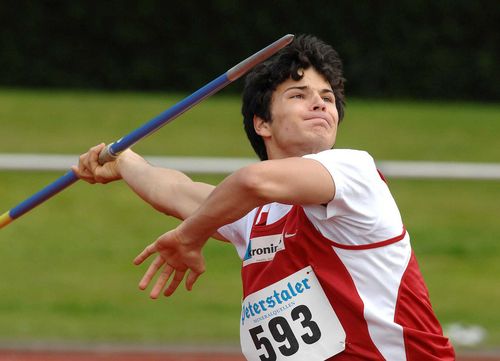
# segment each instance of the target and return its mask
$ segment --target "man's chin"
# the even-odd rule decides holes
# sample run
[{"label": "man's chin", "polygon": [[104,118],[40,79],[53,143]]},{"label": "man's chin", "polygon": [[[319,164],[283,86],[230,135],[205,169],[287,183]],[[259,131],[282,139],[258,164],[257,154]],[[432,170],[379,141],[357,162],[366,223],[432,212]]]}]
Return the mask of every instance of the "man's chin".
[{"label": "man's chin", "polygon": [[313,136],[315,139],[315,143],[321,143],[322,145],[329,146],[334,144],[336,140],[336,135],[332,135],[331,130],[332,129],[326,129],[321,127],[319,128],[315,128],[312,130]]}]

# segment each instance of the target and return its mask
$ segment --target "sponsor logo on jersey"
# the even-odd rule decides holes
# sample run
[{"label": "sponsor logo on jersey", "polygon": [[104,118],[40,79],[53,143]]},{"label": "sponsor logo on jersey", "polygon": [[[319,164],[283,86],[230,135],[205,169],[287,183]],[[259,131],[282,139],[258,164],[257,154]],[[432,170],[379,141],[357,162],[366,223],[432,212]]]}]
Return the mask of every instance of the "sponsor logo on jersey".
[{"label": "sponsor logo on jersey", "polygon": [[254,263],[259,262],[264,262],[271,261],[274,257],[276,253],[284,249],[284,244],[282,234],[278,234],[276,235],[272,235],[260,237],[251,238],[246,253],[243,264],[243,266]]}]

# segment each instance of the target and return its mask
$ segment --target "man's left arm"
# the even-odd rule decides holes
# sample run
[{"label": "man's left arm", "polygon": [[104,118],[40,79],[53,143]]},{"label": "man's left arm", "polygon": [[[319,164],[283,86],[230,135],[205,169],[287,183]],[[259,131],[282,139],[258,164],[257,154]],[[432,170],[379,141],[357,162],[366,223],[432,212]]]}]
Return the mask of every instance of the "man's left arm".
[{"label": "man's left arm", "polygon": [[[176,228],[164,234],[146,248],[133,262],[138,265],[153,254],[158,253],[156,258],[149,267],[139,285],[144,290],[157,272],[161,272],[150,294],[152,298],[157,298],[168,283],[164,293],[167,297],[174,292],[188,270],[186,286],[189,291],[197,279],[206,270],[201,250],[208,238],[224,225],[231,223],[241,218],[256,207],[273,202],[304,205],[325,204],[332,200],[335,194],[335,184],[329,171],[319,162],[313,159],[299,158],[285,158],[287,159],[264,161],[242,168],[229,176],[216,187],[196,211]],[[169,278],[173,273],[173,277],[168,285]]]}]

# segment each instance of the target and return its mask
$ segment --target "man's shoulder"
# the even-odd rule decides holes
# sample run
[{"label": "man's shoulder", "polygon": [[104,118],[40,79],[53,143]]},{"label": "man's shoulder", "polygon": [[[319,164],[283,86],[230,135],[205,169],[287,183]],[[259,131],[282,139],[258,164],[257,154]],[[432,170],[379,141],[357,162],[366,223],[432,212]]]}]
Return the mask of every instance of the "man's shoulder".
[{"label": "man's shoulder", "polygon": [[363,150],[349,149],[330,149],[318,153],[306,155],[305,157],[316,159],[329,159],[341,161],[356,162],[363,161],[374,162],[373,158],[368,152]]}]

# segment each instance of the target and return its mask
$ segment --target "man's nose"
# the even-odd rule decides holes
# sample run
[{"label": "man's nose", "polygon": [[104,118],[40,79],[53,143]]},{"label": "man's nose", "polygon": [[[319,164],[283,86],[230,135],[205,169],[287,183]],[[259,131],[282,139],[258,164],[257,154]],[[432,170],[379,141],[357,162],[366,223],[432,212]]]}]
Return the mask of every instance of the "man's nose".
[{"label": "man's nose", "polygon": [[315,94],[313,97],[312,109],[316,111],[321,110],[321,111],[325,111],[326,109],[326,104],[323,98],[320,94]]}]

